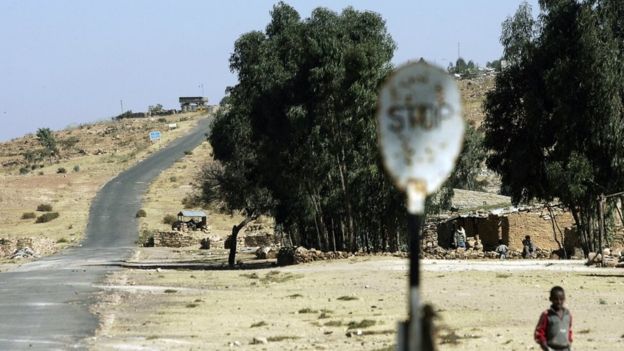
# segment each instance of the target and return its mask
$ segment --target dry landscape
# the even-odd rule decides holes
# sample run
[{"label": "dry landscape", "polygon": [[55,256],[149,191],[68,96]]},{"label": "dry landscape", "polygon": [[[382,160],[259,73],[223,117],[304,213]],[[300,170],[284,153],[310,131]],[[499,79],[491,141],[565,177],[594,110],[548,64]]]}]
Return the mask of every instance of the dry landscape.
[{"label": "dry landscape", "polygon": [[[30,135],[0,144],[0,208],[0,239],[16,240],[25,238],[37,255],[46,255],[78,242],[84,236],[90,203],[97,192],[108,180],[174,139],[188,132],[204,115],[193,113],[154,118],[130,119],[103,122],[78,126],[54,133],[59,145],[61,157],[57,159],[45,159],[31,165],[25,161],[25,154],[42,148],[34,136]],[[46,212],[36,211],[39,205],[50,205],[52,209],[48,212],[59,212],[59,217],[46,223],[35,223],[35,218],[22,218],[26,212],[38,217]],[[147,136],[150,130],[162,130],[162,139],[155,143],[150,142]],[[168,123],[177,123],[177,129],[168,130]],[[28,174],[20,174],[20,168],[27,168]]]},{"label": "dry landscape", "polygon": [[[278,268],[216,271],[124,270],[112,275],[106,285],[101,304],[96,309],[102,319],[102,327],[92,342],[92,349],[99,350],[394,350],[396,322],[405,318],[407,281],[406,259],[372,256]],[[618,350],[624,348],[624,333],[621,328],[624,300],[620,292],[624,286],[624,274],[621,270],[586,268],[578,261],[560,263],[555,261],[509,261],[502,264],[496,261],[427,261],[424,267],[423,300],[432,304],[439,315],[439,350],[538,350],[531,336],[539,315],[548,305],[547,295],[551,285],[562,285],[568,290],[568,306],[574,314],[575,350]],[[163,253],[156,249],[139,249],[141,257],[148,260],[162,258]],[[219,251],[212,253],[214,259],[225,257]]]},{"label": "dry landscape", "polygon": [[[394,350],[396,326],[406,315],[407,260],[390,256],[354,256],[348,259],[325,261],[286,267],[276,267],[254,258],[253,251],[242,248],[237,257],[245,269],[214,269],[215,265],[225,267],[227,254],[222,241],[242,217],[221,212],[214,203],[207,209],[209,230],[195,235],[211,237],[213,245],[210,250],[199,250],[198,246],[180,248],[138,247],[131,261],[142,263],[206,263],[214,268],[198,270],[148,269],[122,269],[112,274],[100,285],[102,291],[92,311],[100,317],[101,326],[89,343],[92,350],[364,350],[380,351]],[[547,293],[550,287],[558,284],[568,289],[568,305],[575,315],[576,350],[616,350],[624,348],[624,334],[619,323],[624,312],[624,298],[619,294],[624,284],[624,271],[615,269],[585,268],[580,261],[429,261],[423,267],[423,301],[432,304],[439,317],[437,339],[440,350],[538,350],[531,337],[540,312],[548,306]],[[77,127],[55,134],[59,140],[68,140],[74,136],[80,141],[67,150],[61,149],[63,158],[21,175],[21,153],[39,147],[34,137],[29,136],[0,145],[1,180],[0,201],[0,239],[34,238],[44,255],[78,242],[83,237],[90,202],[100,187],[109,179],[174,138],[190,130],[202,115],[169,116],[166,121],[130,120]],[[198,173],[203,165],[212,160],[211,146],[205,142],[157,177],[144,197],[142,207],[147,215],[139,221],[140,233],[171,229],[162,219],[185,208],[185,198],[193,195]],[[492,85],[491,77],[476,81],[460,81],[468,121],[478,126],[483,118],[479,107],[485,90]],[[50,204],[61,217],[44,224],[35,224],[34,219],[20,220],[23,212],[36,212],[38,204]],[[162,142],[152,145],[144,137],[147,131],[162,128],[167,122],[178,122],[179,129],[164,133]],[[260,225],[271,226],[270,218],[261,218]],[[67,173],[57,173],[59,168],[65,168]]]}]

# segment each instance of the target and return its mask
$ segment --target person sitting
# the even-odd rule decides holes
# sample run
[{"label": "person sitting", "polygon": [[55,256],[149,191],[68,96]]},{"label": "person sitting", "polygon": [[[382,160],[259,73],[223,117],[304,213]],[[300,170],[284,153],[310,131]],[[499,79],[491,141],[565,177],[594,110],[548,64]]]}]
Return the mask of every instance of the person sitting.
[{"label": "person sitting", "polygon": [[522,242],[523,246],[523,250],[522,257],[525,258],[533,258],[535,254],[536,248],[529,235],[528,234]]},{"label": "person sitting", "polygon": [[495,251],[496,253],[500,255],[500,259],[502,260],[506,259],[509,250],[507,246],[504,244],[502,239],[499,239],[498,244],[499,244]]}]

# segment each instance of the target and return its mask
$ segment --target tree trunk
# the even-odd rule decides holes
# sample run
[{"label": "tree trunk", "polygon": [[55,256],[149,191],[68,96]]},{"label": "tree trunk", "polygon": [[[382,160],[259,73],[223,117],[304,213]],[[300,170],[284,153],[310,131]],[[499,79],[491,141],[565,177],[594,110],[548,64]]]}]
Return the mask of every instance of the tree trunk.
[{"label": "tree trunk", "polygon": [[229,267],[232,268],[235,266],[235,259],[237,247],[237,236],[240,230],[246,225],[250,222],[256,219],[257,217],[256,215],[246,216],[244,220],[237,225],[233,225],[232,232],[230,239],[231,240],[230,245],[230,250],[228,260]]},{"label": "tree trunk", "polygon": [[[551,220],[552,227],[553,231],[553,235],[554,239],[558,245],[559,249],[563,251],[563,254],[564,258],[567,258],[567,254],[564,245],[558,240],[557,236],[557,232],[558,226],[556,225],[556,221],[554,213],[551,208],[550,206],[547,206]],[[564,240],[563,233],[561,233],[562,239],[563,242]]]}]

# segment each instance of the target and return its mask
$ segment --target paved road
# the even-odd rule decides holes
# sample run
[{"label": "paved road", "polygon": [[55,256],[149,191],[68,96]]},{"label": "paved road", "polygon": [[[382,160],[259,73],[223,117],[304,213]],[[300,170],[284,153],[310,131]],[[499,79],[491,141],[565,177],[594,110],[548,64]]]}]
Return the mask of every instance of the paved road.
[{"label": "paved road", "polygon": [[114,178],[99,191],[91,206],[86,236],[81,247],[71,248],[59,254],[26,264],[5,273],[0,273],[0,350],[59,350],[86,349],[85,338],[92,336],[98,324],[97,318],[89,312],[89,305],[93,302],[98,291],[97,284],[110,272],[118,268],[108,265],[128,258],[138,237],[138,230],[135,215],[140,208],[140,200],[152,179],[184,155],[184,151],[193,149],[203,141],[210,121],[203,119],[192,133],[178,139],[168,146]]}]

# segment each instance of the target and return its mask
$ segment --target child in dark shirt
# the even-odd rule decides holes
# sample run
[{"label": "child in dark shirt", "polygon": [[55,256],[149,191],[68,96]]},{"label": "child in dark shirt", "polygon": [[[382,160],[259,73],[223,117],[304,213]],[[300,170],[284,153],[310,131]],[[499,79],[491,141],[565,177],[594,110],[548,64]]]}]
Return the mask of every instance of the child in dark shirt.
[{"label": "child in dark shirt", "polygon": [[561,351],[571,351],[571,345],[573,337],[572,326],[572,317],[570,311],[563,306],[565,301],[565,293],[563,287],[556,286],[551,289],[550,294],[551,307],[545,311],[541,315],[535,331],[535,340],[540,346],[543,351],[550,351],[554,350]]}]

